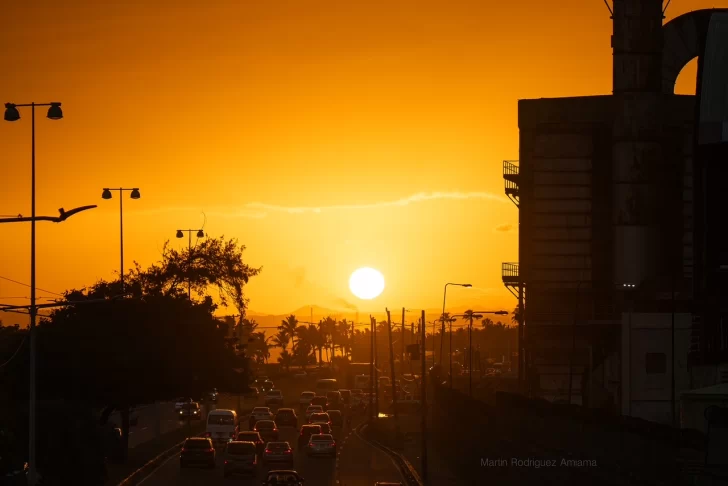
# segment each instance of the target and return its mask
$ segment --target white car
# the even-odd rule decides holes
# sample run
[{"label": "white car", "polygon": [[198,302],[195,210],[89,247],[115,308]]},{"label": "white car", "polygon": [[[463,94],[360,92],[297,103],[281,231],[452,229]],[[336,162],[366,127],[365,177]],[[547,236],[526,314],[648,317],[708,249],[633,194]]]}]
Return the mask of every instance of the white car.
[{"label": "white car", "polygon": [[180,397],[176,399],[175,400],[175,411],[178,412],[183,408],[185,404],[190,404],[195,402],[190,398]]},{"label": "white car", "polygon": [[250,417],[250,422],[254,424],[256,422],[260,420],[273,420],[274,416],[269,407],[255,407],[252,411]]},{"label": "white car", "polygon": [[311,391],[305,391],[303,392],[302,392],[299,398],[299,404],[300,408],[304,408],[309,406],[311,401],[315,396],[315,393]]},{"label": "white car", "polygon": [[305,414],[307,421],[309,420],[312,414],[317,413],[322,413],[323,411],[323,407],[319,405],[311,405],[307,407]]}]

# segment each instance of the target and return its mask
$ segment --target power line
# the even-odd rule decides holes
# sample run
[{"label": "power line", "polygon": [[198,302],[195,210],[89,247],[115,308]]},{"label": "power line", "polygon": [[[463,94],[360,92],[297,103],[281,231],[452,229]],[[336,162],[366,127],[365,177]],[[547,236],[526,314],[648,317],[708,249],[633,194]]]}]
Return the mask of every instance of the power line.
[{"label": "power line", "polygon": [[11,357],[4,363],[0,364],[0,368],[2,368],[9,364],[17,355],[20,350],[25,342],[27,337],[28,336],[24,336],[23,339],[18,347]]},{"label": "power line", "polygon": [[[0,275],[0,279],[1,279],[20,285],[24,286],[28,288],[31,288],[31,286],[22,282],[17,281]],[[64,297],[62,294],[55,292],[36,287],[36,290],[39,291]]]}]

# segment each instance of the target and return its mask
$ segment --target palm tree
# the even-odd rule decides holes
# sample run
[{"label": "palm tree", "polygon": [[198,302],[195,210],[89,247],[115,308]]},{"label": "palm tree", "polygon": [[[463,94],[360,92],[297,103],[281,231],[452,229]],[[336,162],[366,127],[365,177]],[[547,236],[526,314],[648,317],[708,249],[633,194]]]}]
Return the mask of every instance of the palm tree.
[{"label": "palm tree", "polygon": [[293,362],[293,356],[287,351],[289,350],[284,349],[282,353],[280,355],[277,360],[283,367],[285,367],[286,371],[290,371],[290,367]]},{"label": "palm tree", "polygon": [[296,344],[295,338],[298,325],[298,321],[295,315],[291,314],[286,319],[281,321],[281,325],[277,327],[283,333],[288,336],[292,343],[292,348],[295,352]]},{"label": "palm tree", "polygon": [[285,352],[289,342],[289,336],[282,331],[280,331],[272,337],[273,347],[281,347]]},{"label": "palm tree", "polygon": [[511,321],[513,324],[518,325],[520,320],[521,314],[521,310],[520,306],[516,306],[512,314]]},{"label": "palm tree", "polygon": [[302,334],[310,344],[312,348],[315,358],[315,353],[318,352],[318,364],[321,365],[323,361],[322,358],[322,353],[325,342],[324,338],[317,325],[309,324],[303,331],[299,331],[299,339],[301,339]]},{"label": "palm tree", "polygon": [[335,330],[336,321],[332,316],[327,316],[324,320],[320,321],[318,325],[319,332],[320,332],[323,339],[323,346],[327,352],[327,359],[330,363],[333,355],[333,349],[331,355],[329,355],[329,350],[331,347],[332,338],[335,338],[334,334]]},{"label": "palm tree", "polygon": [[483,319],[481,323],[483,328],[488,328],[494,326],[494,323],[492,319],[486,317],[486,318]]}]

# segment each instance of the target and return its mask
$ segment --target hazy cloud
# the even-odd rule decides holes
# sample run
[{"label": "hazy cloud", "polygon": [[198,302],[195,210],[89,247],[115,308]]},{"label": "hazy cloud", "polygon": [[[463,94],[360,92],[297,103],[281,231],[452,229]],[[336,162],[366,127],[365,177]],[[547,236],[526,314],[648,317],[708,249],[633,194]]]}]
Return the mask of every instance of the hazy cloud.
[{"label": "hazy cloud", "polygon": [[[206,210],[205,214],[210,217],[227,218],[252,218],[257,219],[264,218],[270,213],[299,214],[319,214],[326,212],[349,210],[361,210],[391,207],[403,207],[411,204],[439,200],[486,200],[505,203],[509,200],[503,196],[486,192],[433,192],[429,193],[417,193],[401,199],[363,204],[335,205],[317,207],[276,205],[259,202],[247,203],[238,208]],[[200,208],[182,207],[169,207],[157,209],[138,210],[139,213],[156,214],[170,212],[197,212]]]},{"label": "hazy cloud", "polygon": [[306,271],[304,267],[297,267],[292,271],[292,275],[294,279],[294,288],[301,288],[306,281]]},{"label": "hazy cloud", "polygon": [[513,225],[509,224],[503,224],[496,227],[495,230],[499,232],[508,232],[512,230],[513,229]]},{"label": "hazy cloud", "polygon": [[342,298],[336,298],[335,297],[334,302],[337,306],[341,306],[349,310],[352,310],[358,312],[358,308],[354,305]]}]

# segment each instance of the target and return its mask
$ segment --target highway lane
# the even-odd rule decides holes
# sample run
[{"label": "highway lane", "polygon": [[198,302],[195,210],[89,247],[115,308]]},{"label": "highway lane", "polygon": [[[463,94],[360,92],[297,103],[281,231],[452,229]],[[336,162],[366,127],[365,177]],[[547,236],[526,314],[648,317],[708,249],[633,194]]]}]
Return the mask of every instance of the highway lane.
[{"label": "highway lane", "polygon": [[[180,469],[179,454],[174,455],[158,469],[139,484],[145,486],[162,486],[177,485],[181,486],[218,485],[222,486],[235,484],[242,486],[259,486],[261,481],[264,477],[264,468],[260,467],[256,478],[244,478],[240,476],[228,479],[223,478],[223,451],[218,450],[215,469],[193,468]],[[335,486],[335,459],[322,457],[308,458],[303,451],[299,449],[297,444],[298,430],[291,427],[280,427],[280,440],[289,442],[294,450],[294,467],[306,480],[306,486]],[[334,430],[334,436],[338,438],[342,436],[340,431]],[[247,423],[243,423],[243,429],[248,430]]]},{"label": "highway lane", "polygon": [[[173,402],[161,402],[155,406],[154,404],[141,407],[137,411],[139,419],[137,425],[130,427],[129,438],[129,447],[133,448],[145,442],[155,439],[158,433],[165,434],[185,425],[185,422],[181,422],[175,413]],[[119,412],[114,412],[109,416],[109,421],[113,423],[119,428],[121,425],[121,418]]]}]

